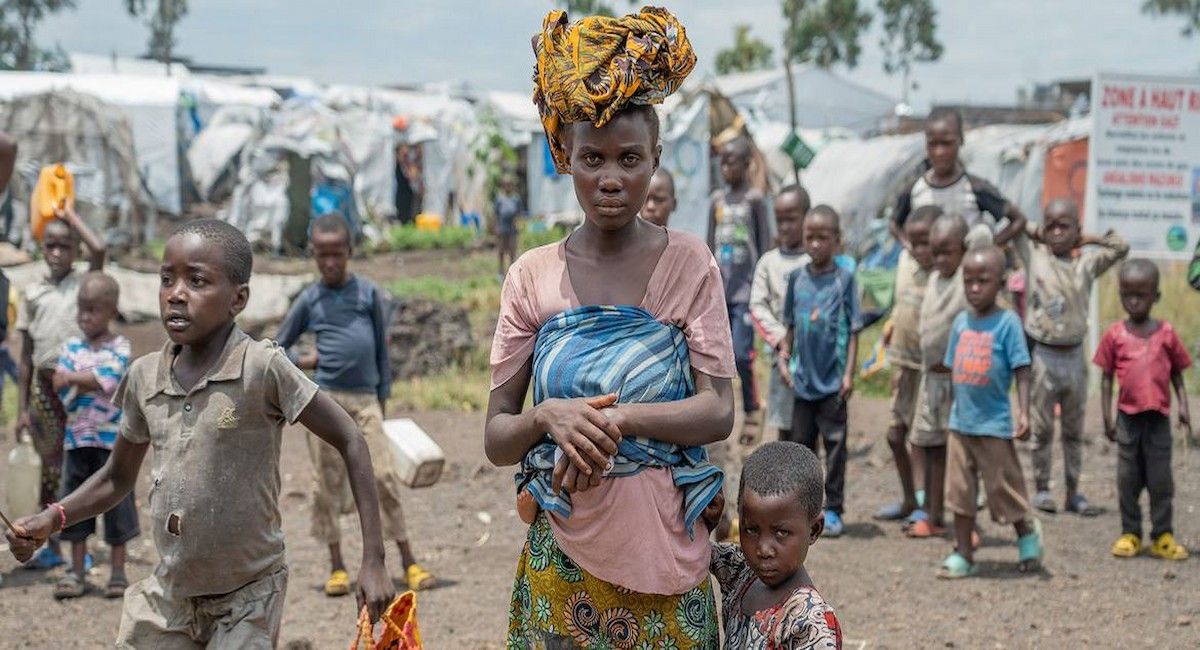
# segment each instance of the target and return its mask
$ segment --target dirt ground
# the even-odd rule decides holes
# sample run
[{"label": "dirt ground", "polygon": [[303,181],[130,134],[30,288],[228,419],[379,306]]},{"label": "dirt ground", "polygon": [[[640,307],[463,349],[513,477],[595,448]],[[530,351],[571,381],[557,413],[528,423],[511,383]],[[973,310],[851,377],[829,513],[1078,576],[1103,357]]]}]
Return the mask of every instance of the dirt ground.
[{"label": "dirt ground", "polygon": [[[842,539],[820,541],[810,554],[807,567],[843,622],[848,648],[1128,647],[1193,648],[1200,646],[1200,557],[1172,564],[1147,558],[1118,561],[1107,552],[1119,529],[1114,487],[1115,455],[1098,441],[1086,448],[1083,490],[1107,512],[1091,520],[1063,514],[1044,517],[1048,551],[1045,571],[1029,577],[1016,572],[1012,531],[986,522],[979,578],[952,583],[937,581],[933,572],[950,547],[948,541],[906,541],[896,525],[872,522],[869,515],[877,505],[893,497],[895,480],[880,433],[888,412],[884,401],[863,399],[852,403],[847,532]],[[445,448],[450,462],[442,481],[432,488],[406,493],[406,514],[417,554],[443,585],[419,596],[419,622],[429,648],[500,648],[504,636],[510,585],[525,528],[514,514],[510,470],[490,467],[481,450],[482,415],[455,413],[410,414]],[[355,609],[352,599],[329,600],[319,591],[327,570],[326,552],[308,536],[311,471],[301,429],[285,433],[282,508],[291,574],[281,644],[295,648],[346,648],[354,632]],[[110,645],[119,621],[120,603],[91,595],[74,602],[56,603],[50,593],[62,570],[40,573],[21,570],[7,553],[0,557],[0,647],[63,648],[65,632],[72,647],[98,648]],[[1179,538],[1200,552],[1200,452],[1177,447],[1175,521]],[[132,543],[131,579],[150,574],[156,558],[147,534]],[[357,557],[356,520],[344,517],[348,558]],[[100,586],[107,578],[102,547],[90,582]],[[1087,422],[1098,436],[1098,416],[1093,410]],[[387,560],[395,573],[399,564],[393,547]],[[0,466],[12,443],[0,443]]]}]

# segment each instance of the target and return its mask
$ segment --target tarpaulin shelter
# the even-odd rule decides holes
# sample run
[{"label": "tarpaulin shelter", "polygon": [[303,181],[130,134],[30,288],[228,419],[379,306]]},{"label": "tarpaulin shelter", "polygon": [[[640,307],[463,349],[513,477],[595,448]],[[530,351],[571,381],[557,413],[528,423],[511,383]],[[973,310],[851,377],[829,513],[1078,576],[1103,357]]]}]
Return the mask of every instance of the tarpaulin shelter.
[{"label": "tarpaulin shelter", "polygon": [[97,98],[70,90],[58,90],[45,93],[19,96],[0,103],[0,131],[13,135],[19,142],[12,196],[15,200],[13,231],[6,234],[9,240],[17,241],[27,225],[27,202],[41,167],[61,162],[65,163],[74,176],[77,211],[101,232],[116,228],[131,234],[140,231],[141,219],[151,207],[140,204],[142,196],[131,130],[123,115]]},{"label": "tarpaulin shelter", "polygon": [[253,243],[274,251],[304,245],[316,185],[299,188],[298,183],[324,182],[326,187],[349,189],[345,204],[337,208],[356,225],[363,227],[368,236],[378,233],[374,226],[394,210],[391,193],[394,166],[392,121],[386,114],[360,109],[337,111],[314,101],[293,98],[274,112],[265,130],[242,150],[237,182],[229,207],[221,213],[222,218],[243,230]]},{"label": "tarpaulin shelter", "polygon": [[[864,135],[876,129],[881,119],[892,114],[897,103],[895,99],[844,78],[829,70],[813,65],[793,65],[792,69],[797,127],[816,130],[840,127]],[[790,124],[790,106],[788,98],[788,81],[783,67],[774,69],[732,74],[714,77],[710,82],[716,90],[729,99],[750,120],[761,123],[771,122]]]},{"label": "tarpaulin shelter", "polygon": [[0,72],[0,101],[8,101],[17,97],[66,90],[94,96],[121,111],[130,127],[139,174],[144,180],[143,187],[158,210],[175,215],[182,213],[184,177],[181,162],[184,154],[181,140],[195,122],[187,117],[192,108],[199,114],[215,112],[217,107],[231,103],[264,107],[274,101],[270,91],[255,91],[219,81],[190,77],[149,76],[125,74],[68,74],[37,72]]},{"label": "tarpaulin shelter", "polygon": [[240,106],[227,106],[216,111],[188,146],[187,159],[193,183],[200,200],[211,202],[219,202],[229,197],[237,178],[238,165],[242,150],[260,134],[269,116],[259,109]]}]

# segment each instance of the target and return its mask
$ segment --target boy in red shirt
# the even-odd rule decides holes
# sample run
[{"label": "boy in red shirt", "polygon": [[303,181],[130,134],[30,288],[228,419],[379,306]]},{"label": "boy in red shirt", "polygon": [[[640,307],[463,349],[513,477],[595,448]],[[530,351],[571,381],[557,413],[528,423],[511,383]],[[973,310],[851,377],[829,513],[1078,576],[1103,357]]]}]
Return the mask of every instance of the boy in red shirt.
[{"label": "boy in red shirt", "polygon": [[[1134,558],[1142,549],[1142,525],[1139,498],[1143,487],[1149,492],[1152,525],[1150,555],[1164,559],[1185,560],[1189,551],[1174,539],[1172,528],[1173,481],[1171,471],[1170,383],[1176,392],[1179,425],[1190,429],[1190,415],[1182,371],[1191,365],[1191,359],[1172,326],[1167,322],[1150,318],[1151,307],[1160,299],[1158,268],[1146,259],[1135,259],[1124,263],[1119,276],[1119,289],[1122,305],[1130,318],[1113,325],[1104,333],[1093,360],[1103,373],[1101,396],[1106,437],[1118,443],[1118,489],[1123,534],[1112,547],[1113,556]],[[1113,420],[1112,393],[1114,374],[1120,385],[1115,426]]]}]

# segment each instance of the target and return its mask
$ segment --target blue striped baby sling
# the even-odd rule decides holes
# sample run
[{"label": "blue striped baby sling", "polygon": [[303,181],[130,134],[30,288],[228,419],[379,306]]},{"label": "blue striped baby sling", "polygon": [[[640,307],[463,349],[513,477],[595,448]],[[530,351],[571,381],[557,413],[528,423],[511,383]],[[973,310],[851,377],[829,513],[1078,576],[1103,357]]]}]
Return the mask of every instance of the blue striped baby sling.
[{"label": "blue striped baby sling", "polygon": [[[673,402],[696,394],[685,334],[676,326],[659,322],[644,309],[626,306],[584,306],[564,311],[549,319],[540,329],[534,346],[532,376],[534,405],[551,398],[583,398],[617,394],[617,404]],[[723,485],[724,472],[709,462],[704,447],[684,447],[641,437],[623,437],[607,477],[633,476],[648,468],[669,468],[674,485],[684,492],[684,519],[689,535],[694,535],[693,524]],[[569,494],[552,492],[552,476],[558,448],[548,433],[525,457],[516,476],[517,490],[528,489],[543,509],[569,518],[572,506]]]}]

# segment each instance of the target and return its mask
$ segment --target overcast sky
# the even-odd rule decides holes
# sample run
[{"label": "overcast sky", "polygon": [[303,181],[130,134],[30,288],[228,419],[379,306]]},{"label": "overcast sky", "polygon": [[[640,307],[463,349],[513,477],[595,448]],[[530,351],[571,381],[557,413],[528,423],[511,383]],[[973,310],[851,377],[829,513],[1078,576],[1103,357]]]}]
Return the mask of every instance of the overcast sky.
[{"label": "overcast sky", "polygon": [[[544,0],[195,0],[178,33],[179,52],[200,62],[267,67],[269,73],[304,76],[327,82],[393,84],[454,80],[489,89],[528,90],[531,67],[530,38],[553,3]],[[1002,2],[939,0],[938,32],[946,48],[941,62],[918,67],[914,76],[921,86],[912,101],[919,109],[933,102],[1012,103],[1018,86],[1064,78],[1087,77],[1097,70],[1178,73],[1196,72],[1200,63],[1200,38],[1186,39],[1180,35],[1182,20],[1145,17],[1138,10],[1142,0],[1006,0]],[[732,24],[750,23],[753,33],[778,48],[781,30],[779,0],[660,0],[679,14],[700,57],[696,75],[712,73],[715,52],[732,42]],[[78,9],[46,21],[37,34],[41,43],[58,43],[68,50],[100,54],[138,55],[145,50],[147,28],[124,13],[119,0],[80,0]],[[862,40],[864,53],[857,68],[842,74],[898,98],[900,82],[883,74],[876,28]],[[873,9],[875,0],[859,0]]]}]

